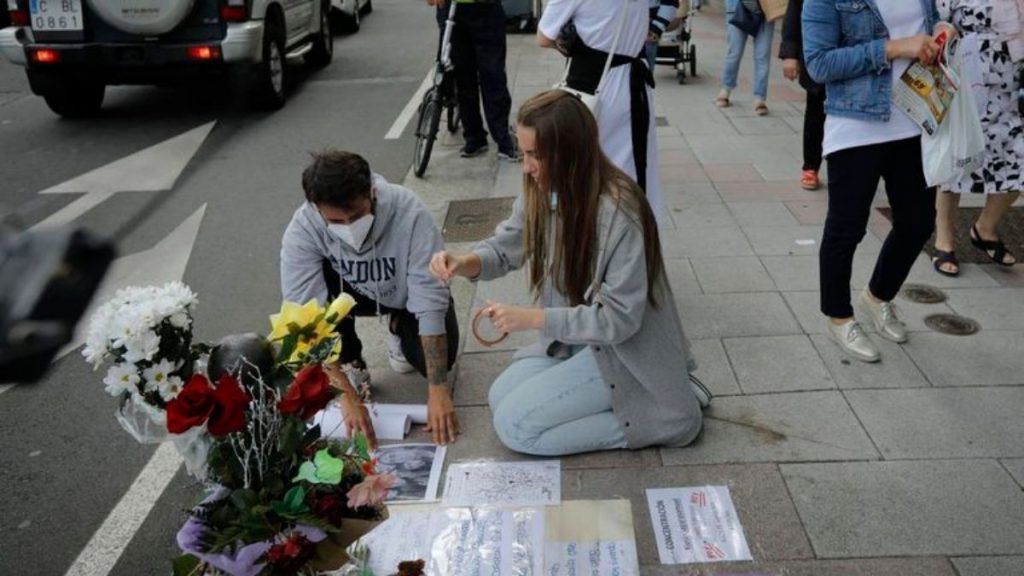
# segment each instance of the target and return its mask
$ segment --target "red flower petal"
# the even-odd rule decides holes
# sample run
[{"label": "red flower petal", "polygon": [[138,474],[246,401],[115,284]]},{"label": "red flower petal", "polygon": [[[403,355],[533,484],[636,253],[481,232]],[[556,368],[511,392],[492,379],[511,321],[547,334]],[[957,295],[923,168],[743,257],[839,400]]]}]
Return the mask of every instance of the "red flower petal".
[{"label": "red flower petal", "polygon": [[196,374],[191,377],[177,397],[168,403],[166,407],[167,417],[167,430],[173,434],[180,434],[196,426],[201,426],[210,416],[216,406],[212,390],[207,379],[202,374]]},{"label": "red flower petal", "polygon": [[246,411],[249,401],[249,397],[233,376],[226,374],[221,376],[217,388],[212,392],[216,405],[211,414],[208,429],[212,436],[224,436],[244,428],[246,420]]}]

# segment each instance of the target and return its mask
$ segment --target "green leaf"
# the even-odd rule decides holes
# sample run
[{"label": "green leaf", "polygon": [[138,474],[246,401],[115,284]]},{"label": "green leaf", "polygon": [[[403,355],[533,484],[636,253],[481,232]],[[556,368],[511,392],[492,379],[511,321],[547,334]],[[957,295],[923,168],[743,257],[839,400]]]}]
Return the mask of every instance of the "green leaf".
[{"label": "green leaf", "polygon": [[336,485],[340,483],[344,469],[344,461],[331,455],[327,449],[322,449],[315,454],[312,462],[309,461],[305,462],[300,466],[298,474],[292,481],[304,481],[314,484],[323,484]]},{"label": "green leaf", "polygon": [[301,465],[297,476],[292,481],[298,481],[302,480],[314,484],[319,483],[317,476],[317,470],[316,466],[313,462],[307,461]]},{"label": "green leaf", "polygon": [[296,347],[299,340],[299,334],[290,334],[281,340],[282,346],[277,361],[279,364],[287,362],[290,358]]},{"label": "green leaf", "polygon": [[173,576],[194,576],[199,573],[199,569],[201,562],[197,557],[186,554],[175,558],[172,563]]},{"label": "green leaf", "polygon": [[238,510],[243,511],[250,510],[253,506],[257,504],[258,500],[256,493],[248,489],[238,489],[231,493],[230,498],[232,502]]},{"label": "green leaf", "polygon": [[355,434],[353,442],[356,453],[362,460],[368,461],[370,460],[369,449],[369,444],[365,435],[361,433]]}]

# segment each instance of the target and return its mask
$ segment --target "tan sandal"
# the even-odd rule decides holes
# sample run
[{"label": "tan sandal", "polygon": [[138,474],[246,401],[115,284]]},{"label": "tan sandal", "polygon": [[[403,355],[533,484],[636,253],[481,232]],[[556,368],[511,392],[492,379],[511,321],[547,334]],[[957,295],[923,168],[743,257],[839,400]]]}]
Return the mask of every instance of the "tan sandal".
[{"label": "tan sandal", "polygon": [[754,109],[755,113],[759,116],[766,116],[769,112],[768,108],[765,101],[759,100],[755,102]]},{"label": "tan sandal", "polygon": [[731,106],[730,95],[731,95],[728,90],[722,89],[716,97],[715,102],[716,106],[720,108],[725,108]]}]

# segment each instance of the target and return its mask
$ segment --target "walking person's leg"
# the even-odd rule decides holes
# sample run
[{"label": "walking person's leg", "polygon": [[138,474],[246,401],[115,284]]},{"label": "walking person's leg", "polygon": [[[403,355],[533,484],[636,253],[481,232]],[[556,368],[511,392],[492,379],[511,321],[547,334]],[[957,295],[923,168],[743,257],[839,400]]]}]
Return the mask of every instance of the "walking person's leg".
[{"label": "walking person's leg", "polygon": [[731,103],[731,93],[737,87],[739,70],[746,44],[747,36],[744,32],[735,26],[726,23],[727,41],[727,50],[721,76],[721,89],[716,99],[716,104],[720,107],[728,107]]},{"label": "walking person's leg", "polygon": [[995,263],[1007,266],[1015,264],[1018,260],[1015,256],[1007,251],[999,239],[997,228],[998,224],[1020,195],[1020,192],[987,194],[985,205],[971,232],[972,240],[981,241],[974,244],[984,250]]},{"label": "walking person's leg", "polygon": [[489,130],[501,154],[508,159],[515,158],[515,146],[509,130],[509,118],[511,111],[511,98],[507,82],[506,63],[507,46],[505,28],[505,14],[500,4],[479,5],[478,24],[472,31],[479,76],[480,91],[483,99],[483,106]]},{"label": "walking person's leg", "polygon": [[515,451],[528,454],[548,456],[566,455],[602,450],[626,448],[625,432],[612,411],[610,388],[601,375],[589,346],[570,358],[524,381],[501,399],[494,411],[494,423],[497,434],[505,445]]},{"label": "walking person's leg", "polygon": [[873,198],[883,169],[884,150],[881,144],[842,150],[829,155],[828,209],[819,256],[821,310],[829,319],[827,325],[829,336],[848,354],[863,361],[874,362],[880,358],[878,350],[856,323],[850,296],[853,257],[857,246],[865,235]]},{"label": "walking person's leg", "polygon": [[452,35],[451,59],[455,69],[454,74],[462,128],[465,144],[461,154],[465,157],[475,156],[487,151],[487,133],[484,129],[480,108],[480,85],[478,77],[479,72],[475,49],[473,45],[473,28],[477,25],[476,6],[469,4],[460,4],[456,13],[456,23]]},{"label": "walking person's leg", "polygon": [[825,91],[823,87],[816,90],[807,91],[803,131],[803,169],[819,172],[822,164],[822,149],[824,137],[825,113],[824,105],[825,99]]},{"label": "walking person's leg", "polygon": [[755,112],[759,115],[766,115],[768,111],[767,104],[770,70],[772,57],[771,52],[775,22],[763,22],[757,35],[754,39],[754,80],[753,91]]},{"label": "walking person's leg", "polygon": [[934,269],[941,274],[949,276],[957,276],[960,270],[959,263],[954,251],[956,244],[956,225],[959,211],[960,193],[944,191],[937,194],[936,202],[935,242],[934,246],[936,253],[932,260]]}]

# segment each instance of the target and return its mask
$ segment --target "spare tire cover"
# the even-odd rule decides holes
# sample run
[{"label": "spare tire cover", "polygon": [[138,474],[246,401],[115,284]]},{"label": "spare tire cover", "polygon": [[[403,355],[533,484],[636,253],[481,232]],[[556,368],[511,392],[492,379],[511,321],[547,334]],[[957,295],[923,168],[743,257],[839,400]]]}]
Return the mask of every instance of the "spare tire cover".
[{"label": "spare tire cover", "polygon": [[169,32],[184,20],[191,10],[194,0],[86,0],[94,12],[110,25],[122,31],[134,34],[155,35]]}]

